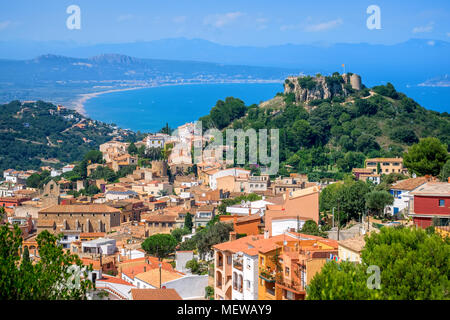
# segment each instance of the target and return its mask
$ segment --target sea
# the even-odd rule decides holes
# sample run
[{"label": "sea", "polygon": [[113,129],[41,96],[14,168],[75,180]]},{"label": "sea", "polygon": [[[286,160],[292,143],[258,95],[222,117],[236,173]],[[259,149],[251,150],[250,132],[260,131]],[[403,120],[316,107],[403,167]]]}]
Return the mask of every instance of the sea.
[{"label": "sea", "polygon": [[246,83],[174,85],[115,92],[103,94],[87,100],[84,106],[85,111],[90,118],[108,123],[113,123],[124,129],[130,129],[134,131],[149,132],[157,132],[167,124],[173,129],[188,122],[196,121],[201,117],[207,115],[218,100],[224,100],[228,97],[240,98],[247,106],[269,100],[279,92],[283,92],[283,83],[279,83]]},{"label": "sea", "polygon": [[[279,92],[283,92],[283,83],[233,83],[231,84],[207,84],[175,85],[147,88],[135,90],[106,93],[90,99],[84,105],[85,111],[90,118],[108,123],[113,123],[124,129],[130,129],[134,131],[149,132],[157,132],[168,123],[169,127],[174,128],[185,123],[195,121],[201,117],[208,114],[218,100],[223,100],[227,97],[234,97],[243,100],[247,106],[269,100]],[[401,86],[396,89],[406,94],[425,108],[441,112],[450,112],[450,87],[435,87]]]}]

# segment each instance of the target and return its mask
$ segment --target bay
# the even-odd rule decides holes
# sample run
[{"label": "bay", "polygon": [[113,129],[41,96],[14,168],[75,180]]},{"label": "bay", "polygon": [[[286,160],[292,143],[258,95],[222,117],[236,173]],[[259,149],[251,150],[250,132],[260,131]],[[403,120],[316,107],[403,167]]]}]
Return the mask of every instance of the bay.
[{"label": "bay", "polygon": [[84,104],[84,109],[90,118],[108,123],[113,123],[122,128],[145,132],[156,132],[168,123],[170,127],[174,128],[185,123],[197,120],[202,116],[209,114],[210,110],[217,102],[231,96],[243,100],[247,106],[271,99],[279,92],[283,91],[283,83],[254,83],[248,84],[234,83],[232,84],[210,84],[176,85],[147,88],[135,90],[106,93],[90,99]]}]

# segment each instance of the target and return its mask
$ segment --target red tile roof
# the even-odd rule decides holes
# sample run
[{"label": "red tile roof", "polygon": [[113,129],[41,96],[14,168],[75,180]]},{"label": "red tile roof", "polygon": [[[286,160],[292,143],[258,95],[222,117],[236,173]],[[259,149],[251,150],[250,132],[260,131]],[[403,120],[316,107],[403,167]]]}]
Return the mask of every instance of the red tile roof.
[{"label": "red tile roof", "polygon": [[131,293],[133,301],[134,300],[182,300],[182,299],[175,289],[131,289]]}]

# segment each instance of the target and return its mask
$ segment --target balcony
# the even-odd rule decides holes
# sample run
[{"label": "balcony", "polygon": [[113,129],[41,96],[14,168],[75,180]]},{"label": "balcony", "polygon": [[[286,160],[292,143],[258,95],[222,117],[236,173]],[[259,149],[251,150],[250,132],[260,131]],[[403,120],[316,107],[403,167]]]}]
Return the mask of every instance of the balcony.
[{"label": "balcony", "polygon": [[275,277],[276,275],[275,271],[270,271],[266,269],[262,268],[260,268],[259,277],[260,278],[267,282],[272,283],[276,282],[275,281]]},{"label": "balcony", "polygon": [[279,280],[277,278],[276,285],[279,287],[297,294],[304,294],[305,292],[305,290],[303,286],[299,282],[290,280],[291,281],[285,280],[287,281]]}]

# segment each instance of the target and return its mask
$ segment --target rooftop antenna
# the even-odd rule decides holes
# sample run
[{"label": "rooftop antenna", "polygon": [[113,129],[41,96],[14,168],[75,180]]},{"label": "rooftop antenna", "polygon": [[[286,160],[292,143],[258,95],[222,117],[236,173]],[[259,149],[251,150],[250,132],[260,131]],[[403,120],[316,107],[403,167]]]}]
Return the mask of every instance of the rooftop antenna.
[{"label": "rooftop antenna", "polygon": [[343,69],[344,71],[344,75],[346,72],[345,64],[342,64]]}]

